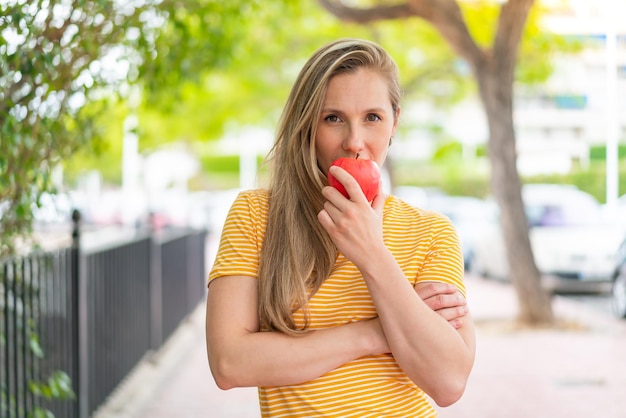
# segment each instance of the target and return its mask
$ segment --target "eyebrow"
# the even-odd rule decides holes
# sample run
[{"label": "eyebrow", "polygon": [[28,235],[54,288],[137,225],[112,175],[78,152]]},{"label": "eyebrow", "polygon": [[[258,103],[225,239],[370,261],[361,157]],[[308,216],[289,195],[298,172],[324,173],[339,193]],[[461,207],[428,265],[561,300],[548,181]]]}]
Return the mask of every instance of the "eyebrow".
[{"label": "eyebrow", "polygon": [[[384,113],[386,112],[384,108],[376,107],[377,108],[372,108],[364,110],[363,113]],[[323,113],[338,113],[343,114],[344,112],[338,109],[330,108],[324,108],[320,111]]]}]

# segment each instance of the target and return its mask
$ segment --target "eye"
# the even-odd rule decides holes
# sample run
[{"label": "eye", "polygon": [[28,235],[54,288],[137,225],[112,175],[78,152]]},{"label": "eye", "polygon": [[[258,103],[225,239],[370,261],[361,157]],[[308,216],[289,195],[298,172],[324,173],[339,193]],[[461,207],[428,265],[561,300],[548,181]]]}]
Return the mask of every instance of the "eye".
[{"label": "eye", "polygon": [[324,120],[328,122],[335,123],[340,122],[340,118],[336,115],[329,115],[325,117]]},{"label": "eye", "polygon": [[366,118],[367,121],[371,122],[380,121],[381,119],[381,117],[379,115],[375,114],[368,114]]}]

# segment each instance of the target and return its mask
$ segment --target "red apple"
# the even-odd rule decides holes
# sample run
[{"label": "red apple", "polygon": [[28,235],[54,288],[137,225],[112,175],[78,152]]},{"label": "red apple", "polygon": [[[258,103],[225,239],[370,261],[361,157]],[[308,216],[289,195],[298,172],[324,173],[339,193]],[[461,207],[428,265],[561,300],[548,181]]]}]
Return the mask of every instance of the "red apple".
[{"label": "red apple", "polygon": [[[372,160],[363,159],[359,159],[358,153],[356,158],[340,158],[332,162],[331,165],[335,165],[341,167],[353,176],[359,184],[368,201],[372,201],[378,193],[380,177],[380,170],[376,162]],[[343,185],[329,172],[328,177],[328,181],[330,186],[334,187],[343,194],[346,198],[350,198],[348,193]]]}]

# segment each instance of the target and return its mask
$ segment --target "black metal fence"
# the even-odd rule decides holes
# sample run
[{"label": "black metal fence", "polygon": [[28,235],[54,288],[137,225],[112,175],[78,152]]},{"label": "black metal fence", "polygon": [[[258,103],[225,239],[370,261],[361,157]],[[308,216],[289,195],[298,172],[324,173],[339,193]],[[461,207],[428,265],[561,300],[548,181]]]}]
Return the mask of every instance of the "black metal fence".
[{"label": "black metal fence", "polygon": [[146,354],[157,349],[167,340],[189,313],[201,303],[205,295],[205,246],[207,231],[188,230],[171,231],[162,234],[138,233],[133,239],[98,249],[82,249],[76,221],[72,247],[49,252],[35,252],[24,257],[0,261],[0,417],[13,418],[46,416],[44,411],[50,411],[57,418],[87,418],[96,410]]}]

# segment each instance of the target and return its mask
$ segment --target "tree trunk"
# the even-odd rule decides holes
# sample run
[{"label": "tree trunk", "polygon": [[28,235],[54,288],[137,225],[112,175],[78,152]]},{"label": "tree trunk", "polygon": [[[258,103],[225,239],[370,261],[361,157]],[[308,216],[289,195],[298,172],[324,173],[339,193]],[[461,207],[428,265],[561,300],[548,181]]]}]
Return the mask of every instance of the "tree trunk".
[{"label": "tree trunk", "polygon": [[541,276],[533,257],[528,228],[521,192],[521,184],[516,165],[516,144],[513,118],[512,89],[502,72],[498,72],[499,65],[494,65],[493,58],[488,58],[483,68],[477,68],[476,75],[480,94],[486,114],[489,131],[488,149],[492,171],[491,176],[491,187],[500,209],[500,222],[503,233],[511,280],[516,291],[519,309],[519,320],[530,325],[547,324],[552,323],[553,317],[549,295],[541,285]]}]

